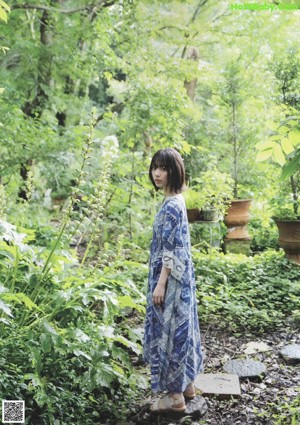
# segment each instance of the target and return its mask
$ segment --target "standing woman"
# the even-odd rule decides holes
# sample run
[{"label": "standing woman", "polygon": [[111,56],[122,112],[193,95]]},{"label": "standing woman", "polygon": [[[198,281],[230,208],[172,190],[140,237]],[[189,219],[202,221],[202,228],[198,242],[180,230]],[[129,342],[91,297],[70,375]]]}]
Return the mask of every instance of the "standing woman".
[{"label": "standing woman", "polygon": [[177,411],[182,412],[186,409],[185,398],[191,398],[195,397],[194,379],[202,370],[202,358],[200,334],[195,293],[195,280],[191,254],[190,239],[185,202],[181,193],[185,185],[185,171],[183,161],[179,153],[174,148],[168,148],[157,151],[152,159],[149,172],[150,179],[156,190],[161,189],[165,196],[164,201],[156,216],[153,228],[153,237],[150,252],[150,259],[144,343],[144,357],[146,362],[150,364],[151,372],[151,384],[153,392],[167,392],[164,396],[156,400],[151,406],[151,412]]}]

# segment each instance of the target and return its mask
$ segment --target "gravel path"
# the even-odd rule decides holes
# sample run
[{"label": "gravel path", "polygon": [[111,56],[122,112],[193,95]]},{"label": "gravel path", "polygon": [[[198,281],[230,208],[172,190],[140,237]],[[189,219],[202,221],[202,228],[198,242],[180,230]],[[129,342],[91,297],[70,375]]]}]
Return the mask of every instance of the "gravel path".
[{"label": "gravel path", "polygon": [[[266,375],[260,379],[240,379],[242,395],[238,398],[221,399],[215,396],[204,396],[208,406],[208,410],[204,417],[196,420],[189,417],[171,417],[167,415],[150,415],[148,410],[150,398],[150,394],[143,404],[135,408],[135,413],[129,418],[127,423],[131,425],[171,425],[176,424],[239,425],[300,425],[300,364],[287,364],[278,353],[286,345],[300,343],[300,329],[285,328],[260,335],[254,335],[249,333],[233,335],[211,327],[202,330],[202,335],[205,358],[205,373],[224,373],[223,366],[229,359],[246,359],[257,360],[265,364],[267,371]],[[245,354],[246,344],[250,342],[263,342],[269,346],[269,351],[250,354]],[[292,415],[297,420],[292,422]],[[279,419],[279,413],[281,417],[281,423]]]}]

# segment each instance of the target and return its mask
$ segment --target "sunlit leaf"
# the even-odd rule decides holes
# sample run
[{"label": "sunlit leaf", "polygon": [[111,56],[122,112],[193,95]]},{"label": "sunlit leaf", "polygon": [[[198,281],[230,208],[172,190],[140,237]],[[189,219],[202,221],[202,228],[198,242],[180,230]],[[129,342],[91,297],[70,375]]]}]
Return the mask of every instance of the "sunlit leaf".
[{"label": "sunlit leaf", "polygon": [[142,306],[136,303],[130,296],[126,295],[127,296],[120,296],[117,298],[119,303],[120,308],[125,308],[127,307],[134,308],[141,312],[144,312],[145,310],[144,306]]},{"label": "sunlit leaf", "polygon": [[0,310],[1,310],[8,315],[8,316],[13,317],[13,315],[11,311],[10,306],[9,306],[1,300],[0,301]]},{"label": "sunlit leaf", "polygon": [[285,154],[288,155],[292,152],[293,152],[294,148],[294,147],[289,138],[283,138],[281,142],[282,149]]},{"label": "sunlit leaf", "polygon": [[300,142],[300,131],[293,130],[295,131],[291,131],[288,135],[288,139],[293,146],[297,146]]},{"label": "sunlit leaf", "polygon": [[266,126],[270,129],[274,131],[276,131],[278,127],[278,124],[273,122],[274,121],[267,121],[266,124]]},{"label": "sunlit leaf", "polygon": [[283,166],[284,162],[285,164],[286,159],[283,153],[281,146],[280,147],[277,143],[274,147],[273,152],[273,157],[274,161],[278,163],[279,165]]}]

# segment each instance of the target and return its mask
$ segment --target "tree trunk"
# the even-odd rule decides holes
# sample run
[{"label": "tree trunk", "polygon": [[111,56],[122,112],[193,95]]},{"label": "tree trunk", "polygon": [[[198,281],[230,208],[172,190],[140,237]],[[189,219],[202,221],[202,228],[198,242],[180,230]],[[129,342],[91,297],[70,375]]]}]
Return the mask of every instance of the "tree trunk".
[{"label": "tree trunk", "polygon": [[[193,101],[195,98],[197,82],[197,78],[195,78],[189,81],[185,80],[184,85],[186,89],[187,94]],[[191,48],[187,56],[187,59],[195,61],[198,61],[199,59],[199,54],[197,49],[195,48]]]},{"label": "tree trunk", "polygon": [[[50,11],[44,10],[40,22],[40,40],[41,44],[40,53],[38,64],[38,71],[36,91],[35,97],[31,101],[27,101],[22,108],[23,113],[28,117],[33,118],[40,118],[47,102],[48,96],[44,88],[49,86],[51,83],[51,74],[52,52],[51,53],[52,35]],[[32,165],[32,159],[26,159],[20,166],[20,175],[24,183],[23,184],[19,191],[19,198],[27,200],[27,196],[24,184],[27,180],[29,170]],[[27,145],[23,145],[24,151]]]}]

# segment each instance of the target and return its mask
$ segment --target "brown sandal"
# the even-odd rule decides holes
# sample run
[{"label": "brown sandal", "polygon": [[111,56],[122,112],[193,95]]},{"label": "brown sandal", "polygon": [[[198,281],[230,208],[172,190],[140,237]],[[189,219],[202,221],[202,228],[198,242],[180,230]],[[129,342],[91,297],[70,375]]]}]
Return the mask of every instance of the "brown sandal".
[{"label": "brown sandal", "polygon": [[170,412],[170,411],[177,412],[184,412],[186,408],[184,398],[182,395],[178,397],[172,396],[168,394],[163,397],[156,400],[155,401],[150,408],[151,412],[159,413]]},{"label": "brown sandal", "polygon": [[191,381],[190,385],[189,383],[186,389],[183,393],[184,397],[188,399],[193,399],[196,395],[195,387],[193,383]]}]

